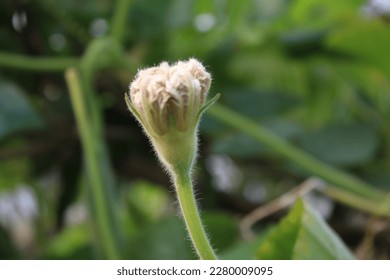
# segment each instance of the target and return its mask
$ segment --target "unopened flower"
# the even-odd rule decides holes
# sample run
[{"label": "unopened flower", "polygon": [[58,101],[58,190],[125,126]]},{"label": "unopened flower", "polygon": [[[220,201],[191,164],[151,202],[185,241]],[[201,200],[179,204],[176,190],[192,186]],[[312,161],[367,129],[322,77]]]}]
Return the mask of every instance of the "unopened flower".
[{"label": "unopened flower", "polygon": [[204,110],[213,103],[215,102],[216,98],[206,103],[207,94],[211,83],[211,76],[206,70],[204,66],[196,59],[190,59],[187,61],[180,61],[173,65],[163,62],[158,66],[149,68],[139,71],[134,80],[130,85],[129,92],[126,96],[126,101],[129,108],[143,127],[145,131],[151,139],[154,146],[161,160],[168,165],[172,165],[172,161],[179,161],[184,157],[182,154],[193,153],[187,156],[186,163],[192,166],[192,163],[196,149],[196,132],[200,117]]},{"label": "unopened flower", "polygon": [[165,62],[156,67],[149,68],[139,71],[135,79],[130,86],[129,97],[130,105],[147,132],[152,135],[163,135],[167,133],[172,129],[183,132],[193,128],[197,125],[199,112],[204,104],[211,82],[211,77],[202,64],[195,59],[191,59],[185,63],[181,61],[171,66]]}]

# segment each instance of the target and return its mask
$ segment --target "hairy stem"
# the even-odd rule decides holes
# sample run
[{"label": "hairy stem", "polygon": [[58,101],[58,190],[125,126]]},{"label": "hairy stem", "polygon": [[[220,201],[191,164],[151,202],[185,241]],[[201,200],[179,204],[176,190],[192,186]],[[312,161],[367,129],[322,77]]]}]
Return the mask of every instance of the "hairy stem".
[{"label": "hairy stem", "polygon": [[176,174],[175,181],[176,190],[186,226],[194,246],[200,258],[204,260],[216,260],[217,258],[212,248],[208,239],[200,218],[196,204],[191,179],[189,175],[183,174]]}]

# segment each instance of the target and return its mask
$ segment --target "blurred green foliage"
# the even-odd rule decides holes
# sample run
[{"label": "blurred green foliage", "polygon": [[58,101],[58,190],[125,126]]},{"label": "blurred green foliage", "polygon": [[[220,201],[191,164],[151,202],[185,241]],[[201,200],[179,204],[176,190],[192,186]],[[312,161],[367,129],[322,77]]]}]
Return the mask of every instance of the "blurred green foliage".
[{"label": "blurred green foliage", "polygon": [[268,238],[264,240],[257,253],[258,259],[277,259],[281,260],[288,259],[314,260],[317,259],[321,260],[342,259],[353,259],[352,255],[335,234],[322,221],[310,208],[301,201],[298,201],[287,217],[271,232]]},{"label": "blurred green foliage", "polygon": [[[194,259],[195,255],[178,214],[174,193],[167,177],[159,168],[150,147],[140,129],[125,107],[123,95],[138,68],[157,64],[162,60],[173,61],[197,56],[214,76],[210,94],[222,93],[220,102],[256,122],[320,160],[365,180],[380,189],[390,191],[390,59],[387,53],[390,48],[389,12],[380,7],[374,13],[371,6],[374,1],[356,0],[341,1],[335,0],[254,0],[234,1],[222,0],[106,1],[5,0],[0,5],[0,258],[23,258],[78,259],[101,258],[94,217],[87,177],[88,169],[83,164],[83,154],[68,90],[64,78],[65,68],[77,65],[95,93],[86,98],[101,115],[97,128],[108,150],[104,164],[111,162],[114,175],[112,179],[113,204],[123,236],[120,245],[124,259]],[[268,235],[264,228],[277,228],[281,212],[268,217],[253,228],[257,237],[252,241],[243,240],[240,234],[240,219],[250,211],[293,188],[307,178],[307,174],[264,145],[206,115],[200,126],[201,143],[196,173],[196,189],[206,226],[219,255],[227,259],[253,258],[261,252]],[[326,217],[352,251],[359,251],[370,229],[367,223],[369,216],[324,198],[322,202],[332,209]],[[390,258],[389,225],[380,233],[362,258]],[[293,215],[313,218],[299,204],[287,218],[293,220]],[[14,191],[30,185],[32,191],[21,198]],[[294,258],[311,258],[302,248]],[[111,181],[110,168],[104,168],[106,180]],[[32,197],[37,203],[17,203]],[[314,222],[308,222],[303,226],[316,226],[317,217]],[[119,13],[121,5],[125,5],[124,17]],[[312,208],[325,215],[316,203]],[[307,243],[302,233],[300,244]],[[292,258],[291,254],[276,257]],[[37,215],[25,215],[29,210]]]}]

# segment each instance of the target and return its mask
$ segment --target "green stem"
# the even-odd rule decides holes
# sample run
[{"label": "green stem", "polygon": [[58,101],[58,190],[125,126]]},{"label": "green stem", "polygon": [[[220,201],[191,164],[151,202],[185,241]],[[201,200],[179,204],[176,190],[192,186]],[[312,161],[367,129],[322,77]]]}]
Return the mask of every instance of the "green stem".
[{"label": "green stem", "polygon": [[121,55],[118,44],[109,37],[94,39],[88,46],[80,62],[80,71],[82,75],[83,89],[84,96],[86,101],[87,111],[91,118],[91,122],[98,137],[102,137],[102,119],[100,111],[101,111],[101,106],[98,95],[96,95],[93,88],[94,80],[94,74],[103,68],[111,67],[115,65]]},{"label": "green stem", "polygon": [[119,246],[116,237],[118,236],[114,231],[114,227],[112,223],[112,215],[109,204],[107,202],[107,194],[105,190],[103,174],[99,164],[99,156],[102,152],[99,143],[96,141],[94,133],[91,127],[89,118],[86,109],[86,105],[83,97],[82,84],[76,69],[71,68],[66,71],[66,79],[70,92],[72,104],[74,109],[83,148],[85,155],[86,163],[92,189],[91,194],[94,206],[97,228],[103,250],[107,258],[112,259],[120,259]]},{"label": "green stem", "polygon": [[213,250],[207,237],[199,215],[193,191],[192,183],[189,175],[180,174],[176,174],[175,182],[178,198],[187,228],[188,231],[194,246],[200,258],[204,260],[216,260],[217,258]]},{"label": "green stem", "polygon": [[113,38],[115,38],[119,43],[123,43],[124,38],[126,33],[126,30],[130,27],[126,23],[130,5],[131,5],[131,0],[118,0],[116,6],[115,11],[112,18],[112,31],[111,33]]},{"label": "green stem", "polygon": [[69,67],[75,66],[79,63],[79,59],[74,57],[58,58],[46,57],[31,57],[23,55],[8,53],[4,52],[0,52],[0,66],[2,66],[24,70],[43,71],[63,71]]},{"label": "green stem", "polygon": [[266,129],[255,122],[219,104],[216,104],[207,111],[209,115],[250,136],[271,148],[276,152],[289,159],[307,171],[325,180],[334,185],[338,188],[373,201],[383,201],[384,197],[384,194],[373,187],[357,178],[336,169],[318,160],[306,153],[300,150]]},{"label": "green stem", "polygon": [[355,195],[335,187],[331,186],[328,186],[322,189],[319,189],[319,191],[328,196],[347,205],[349,205],[356,208],[372,214],[378,216],[386,217],[390,217],[390,203],[384,199],[382,200],[383,204],[379,201],[375,201],[369,200],[363,197]]}]

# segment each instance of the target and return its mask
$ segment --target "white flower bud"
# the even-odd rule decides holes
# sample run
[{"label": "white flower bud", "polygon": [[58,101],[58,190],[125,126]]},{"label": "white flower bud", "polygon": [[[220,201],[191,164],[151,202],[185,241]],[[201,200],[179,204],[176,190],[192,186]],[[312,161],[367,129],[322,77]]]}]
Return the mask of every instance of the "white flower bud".
[{"label": "white flower bud", "polygon": [[149,68],[139,71],[134,80],[129,87],[129,92],[126,96],[126,101],[129,108],[141,124],[147,134],[151,139],[154,146],[162,162],[170,167],[174,165],[174,162],[185,162],[186,168],[191,168],[196,149],[196,131],[200,117],[204,110],[213,103],[215,102],[218,96],[206,103],[206,98],[211,82],[211,75],[206,71],[204,66],[196,59],[190,59],[187,61],[180,61],[173,65],[163,62],[159,66]]},{"label": "white flower bud", "polygon": [[199,113],[205,101],[211,82],[211,77],[202,64],[195,59],[191,59],[185,62],[180,61],[172,66],[165,62],[156,67],[149,68],[139,71],[135,79],[130,86],[129,98],[133,109],[138,113],[137,117],[144,127],[147,133],[153,136],[166,134],[172,129],[179,131],[184,132],[190,129],[194,129],[198,122]]}]

